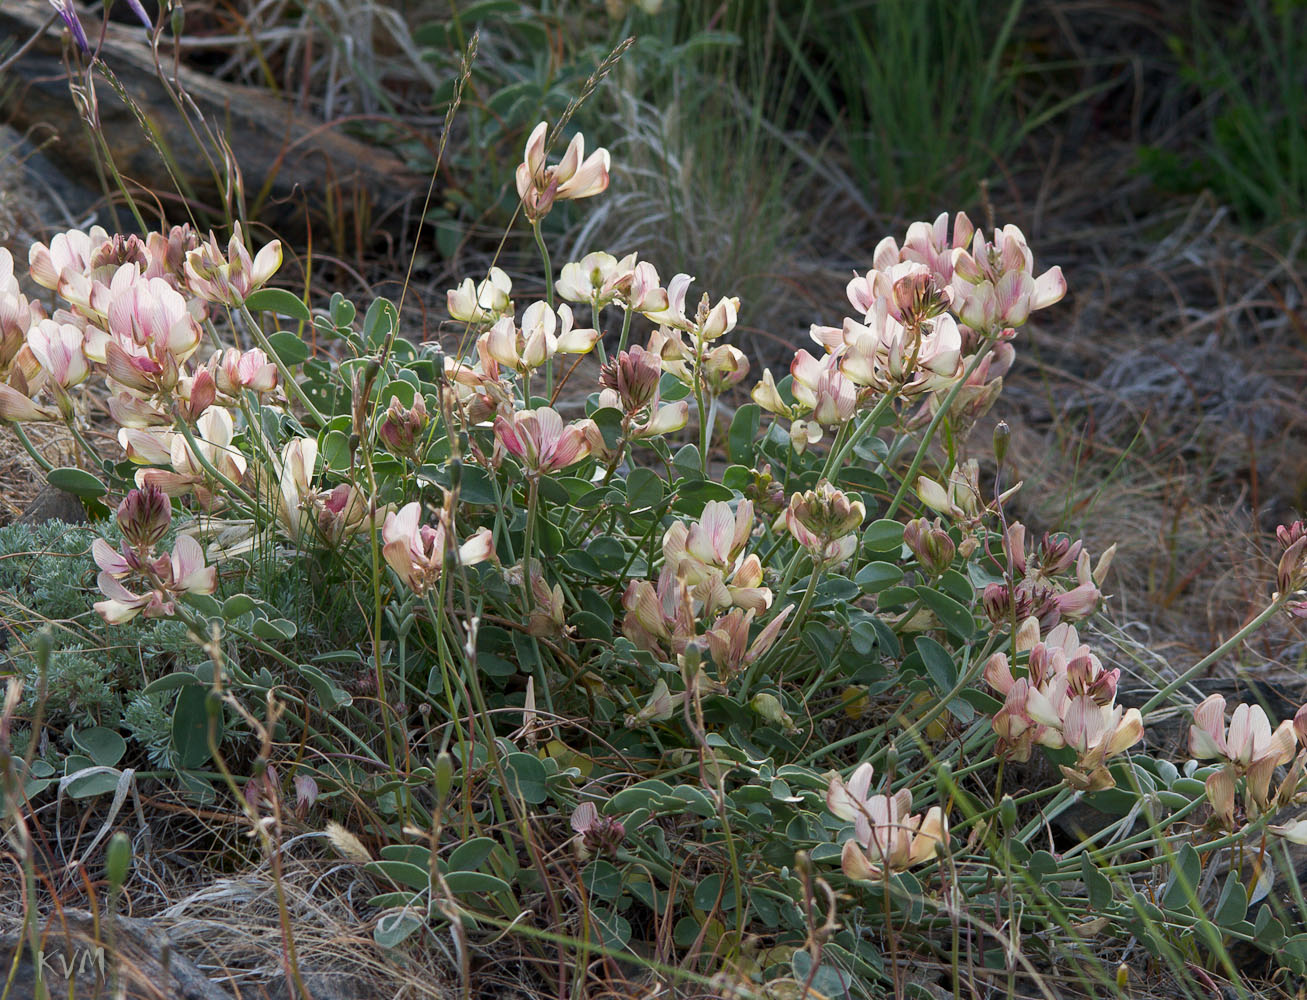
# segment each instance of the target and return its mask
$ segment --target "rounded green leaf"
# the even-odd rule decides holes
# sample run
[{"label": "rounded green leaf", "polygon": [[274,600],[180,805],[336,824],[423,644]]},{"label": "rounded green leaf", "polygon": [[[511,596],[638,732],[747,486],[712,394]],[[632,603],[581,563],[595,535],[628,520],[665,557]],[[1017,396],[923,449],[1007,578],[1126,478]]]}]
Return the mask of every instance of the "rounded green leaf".
[{"label": "rounded green leaf", "polygon": [[264,311],[272,312],[306,322],[310,321],[311,317],[310,311],[303,301],[288,290],[277,288],[263,288],[249,295],[245,300],[245,306],[253,312]]},{"label": "rounded green leaf", "polygon": [[516,795],[529,804],[538,804],[545,801],[547,793],[545,768],[539,759],[528,753],[519,752],[510,754],[505,758],[503,763],[509,791]]},{"label": "rounded green leaf", "polygon": [[95,764],[103,766],[114,766],[121,760],[126,751],[126,742],[118,733],[105,727],[94,727],[85,730],[74,731],[72,739],[75,745],[90,757]]},{"label": "rounded green leaf", "polygon": [[47,482],[58,489],[82,498],[98,498],[106,493],[107,489],[101,481],[91,473],[81,469],[70,467],[62,467],[51,470],[47,475]]}]

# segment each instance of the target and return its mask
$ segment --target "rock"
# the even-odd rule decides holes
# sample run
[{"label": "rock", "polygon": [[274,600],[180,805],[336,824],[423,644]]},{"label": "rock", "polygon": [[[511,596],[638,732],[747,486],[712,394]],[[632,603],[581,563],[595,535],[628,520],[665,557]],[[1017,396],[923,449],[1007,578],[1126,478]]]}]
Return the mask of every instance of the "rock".
[{"label": "rock", "polygon": [[[251,213],[292,239],[304,232],[306,206],[314,222],[326,222],[344,206],[363,218],[377,220],[394,212],[426,190],[427,178],[410,173],[399,158],[382,148],[355,139],[318,120],[298,112],[267,90],[224,83],[181,66],[175,79],[202,114],[207,127],[227,137],[239,165]],[[196,210],[211,210],[225,200],[221,180],[213,176],[209,162],[223,163],[222,149],[202,150],[160,78],[141,26],[109,23],[98,55],[158,137],[166,141],[181,184],[192,193]],[[98,152],[69,92],[62,24],[57,20],[16,63],[0,91],[0,113],[21,130],[45,125],[58,135],[49,158],[74,177],[94,177]],[[123,175],[153,191],[172,192],[178,187],[134,109],[120,99],[102,71],[95,75],[98,128]],[[27,39],[52,19],[48,0],[10,0],[0,5],[0,38]],[[79,10],[88,38],[99,39],[102,26],[86,7]],[[159,57],[170,78],[173,62],[165,40]]]},{"label": "rock", "polygon": [[45,485],[17,519],[15,523],[36,525],[55,519],[70,524],[86,523],[88,519],[83,505],[80,499],[73,495],[50,485]]},{"label": "rock", "polygon": [[[109,947],[105,916],[98,927],[90,912],[65,910],[59,914],[42,917],[41,927],[44,938],[41,963],[49,996],[75,996],[81,1000],[112,997],[115,973],[121,982],[123,1000],[232,1000],[231,995],[204,976],[189,959],[175,950],[165,931],[158,930],[149,919],[120,918],[116,921],[117,949]],[[9,1000],[34,1000],[36,971],[29,948],[23,938],[21,918],[0,916],[0,954],[18,956],[15,982],[8,994]]]}]

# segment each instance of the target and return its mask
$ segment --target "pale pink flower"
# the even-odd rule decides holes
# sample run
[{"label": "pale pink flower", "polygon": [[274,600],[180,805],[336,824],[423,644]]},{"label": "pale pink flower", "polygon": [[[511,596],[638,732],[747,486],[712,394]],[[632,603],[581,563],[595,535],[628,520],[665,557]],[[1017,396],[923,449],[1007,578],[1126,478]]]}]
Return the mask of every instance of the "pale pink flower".
[{"label": "pale pink flower", "polygon": [[987,242],[980,230],[975,233],[970,252],[960,247],[952,252],[954,275],[953,287],[959,301],[958,314],[961,320],[974,329],[988,331],[1003,327],[1015,327],[1024,323],[1031,312],[1053,305],[1064,297],[1067,287],[1060,267],[1054,267],[1035,278],[1033,256],[1020,229],[1011,224],[995,232],[993,243]]},{"label": "pale pink flower", "polygon": [[961,371],[962,347],[961,334],[953,317],[946,313],[906,326],[891,315],[888,299],[879,298],[862,324],[847,318],[844,324],[845,351],[840,359],[840,370],[854,383],[884,391],[894,390],[904,395],[913,395],[936,390],[952,384]]},{"label": "pale pink flower", "polygon": [[583,802],[578,805],[570,817],[570,824],[577,837],[576,842],[578,855],[584,859],[596,855],[610,855],[615,853],[625,837],[625,828],[621,822],[611,817],[600,815],[593,802]]},{"label": "pale pink flower", "polygon": [[498,416],[495,420],[496,437],[501,446],[518,460],[529,474],[535,476],[546,475],[579,462],[590,454],[589,428],[593,427],[593,421],[583,420],[566,426],[560,415],[550,407],[532,410],[518,411],[510,417]]},{"label": "pale pink flower", "polygon": [[48,246],[41,243],[34,243],[29,250],[29,263],[32,280],[41,286],[63,294],[64,288],[72,276],[85,276],[91,271],[91,257],[97,248],[110,238],[106,230],[99,226],[93,226],[89,231],[71,230],[55,235]]},{"label": "pale pink flower", "polygon": [[[131,569],[142,576],[149,589],[139,594],[129,591],[111,569],[103,570],[98,577],[98,587],[107,600],[95,603],[94,608],[108,624],[122,624],[143,613],[146,617],[165,617],[174,614],[176,597],[186,593],[211,594],[217,587],[216,569],[205,565],[203,550],[195,539],[188,535],[180,535],[170,555]],[[120,568],[116,563],[109,562],[112,570]],[[96,552],[98,562],[105,554]]]},{"label": "pale pink flower", "polygon": [[766,654],[775,643],[784,624],[795,607],[791,604],[775,615],[750,643],[750,627],[757,613],[754,609],[734,608],[716,620],[705,636],[714,662],[718,667],[719,679],[727,679]]},{"label": "pale pink flower", "polygon": [[282,262],[282,248],[279,239],[268,243],[252,258],[245,246],[241,224],[236,222],[225,256],[215,235],[211,233],[208,241],[186,254],[185,270],[187,286],[192,294],[205,301],[232,306],[238,306],[253,292],[267,283],[280,267]]},{"label": "pale pink flower", "polygon": [[728,344],[723,344],[709,350],[703,355],[700,367],[701,377],[706,395],[711,399],[718,397],[743,381],[747,376],[750,364],[748,358],[740,349]]},{"label": "pale pink flower", "polygon": [[520,373],[527,373],[545,364],[558,353],[582,354],[592,350],[599,338],[599,331],[574,327],[572,310],[566,304],[560,305],[557,314],[543,302],[534,302],[523,311],[520,328],[510,316],[501,317],[480,339],[485,345],[486,351],[497,363]]},{"label": "pale pink flower", "polygon": [[146,396],[173,390],[180,375],[180,366],[198,347],[202,332],[184,298],[162,278],[131,277],[127,268],[116,273],[110,286],[107,310],[108,337],[101,340],[88,336],[85,353],[92,359],[105,362],[112,381],[134,394]]},{"label": "pale pink flower", "polygon": [[31,301],[22,293],[13,269],[13,260],[8,250],[0,246],[0,382],[7,382],[14,365],[21,364],[20,354],[24,353],[28,333],[34,324],[44,319],[45,313],[39,302]]},{"label": "pale pink flower", "polygon": [[940,806],[933,807],[923,816],[910,816],[912,797],[910,790],[904,789],[894,794],[869,794],[873,773],[870,763],[856,768],[847,783],[834,773],[829,776],[826,800],[828,809],[840,819],[853,821],[855,829],[854,837],[845,843],[841,858],[844,875],[854,879],[871,880],[881,877],[886,869],[892,872],[903,871],[934,858],[938,846],[947,842],[947,824]]},{"label": "pale pink flower", "polygon": [[619,276],[614,283],[617,303],[629,311],[645,314],[668,308],[669,303],[667,291],[661,286],[659,276],[654,266],[648,262],[640,262],[627,274]]},{"label": "pale pink flower", "polygon": [[828,482],[823,480],[815,490],[793,494],[784,516],[786,528],[799,544],[807,550],[815,562],[830,564],[841,562],[853,554],[858,544],[857,532],[866,516],[865,506],[861,500],[854,500]]},{"label": "pale pink flower", "polygon": [[723,297],[714,305],[710,305],[707,296],[703,297],[693,317],[686,312],[686,300],[689,287],[694,280],[692,276],[683,273],[673,276],[667,287],[667,307],[643,312],[647,319],[656,324],[663,325],[690,335],[693,341],[701,345],[724,336],[733,330],[737,321],[740,304],[738,297]]},{"label": "pale pink flower", "polygon": [[[193,490],[203,508],[211,509],[221,485],[216,483],[183,434],[177,433],[169,438],[171,469],[145,468],[136,471],[135,480],[139,488],[154,486],[170,496],[181,496]],[[227,480],[239,484],[245,477],[248,462],[243,454],[234,444],[234,420],[226,409],[211,406],[196,421],[194,434],[200,455]],[[129,442],[140,447],[148,447],[142,439],[128,438]]]},{"label": "pale pink flower", "polygon": [[29,396],[9,385],[0,382],[0,422],[10,422],[21,423],[59,420],[62,416],[58,410],[35,403]]},{"label": "pale pink flower", "polygon": [[734,569],[751,535],[754,523],[752,502],[743,499],[734,511],[726,501],[711,501],[706,504],[700,518],[688,526],[678,520],[665,531],[662,547],[665,559],[681,579],[692,585],[702,582],[712,572],[726,573]]},{"label": "pale pink flower", "polygon": [[[840,371],[838,355],[828,355],[820,362],[802,348],[795,355],[791,368],[792,381],[791,390],[796,402],[811,414],[811,420],[824,427],[832,428],[840,426],[852,419],[857,409],[858,397],[856,386]],[[768,391],[764,384],[762,396],[774,405],[780,400],[773,384]]]},{"label": "pale pink flower", "polygon": [[[422,506],[416,501],[388,514],[382,527],[383,555],[387,563],[414,594],[422,595],[438,580],[449,552],[445,519],[441,517],[436,526],[420,523]],[[456,549],[458,561],[465,565],[473,565],[490,559],[493,555],[493,542],[489,530],[481,528]]]},{"label": "pale pink flower", "polygon": [[586,255],[578,262],[570,262],[564,265],[555,287],[556,294],[567,301],[587,304],[598,309],[613,301],[619,295],[619,287],[623,282],[630,287],[636,265],[636,254],[632,253],[619,260],[607,252],[597,251]]},{"label": "pale pink flower", "polygon": [[511,280],[505,271],[492,265],[485,279],[476,284],[471,277],[466,277],[458,287],[447,292],[447,308],[451,318],[459,322],[473,324],[493,322],[507,312],[511,312]]},{"label": "pale pink flower", "polygon": [[317,454],[317,439],[309,437],[291,439],[283,448],[281,468],[278,485],[277,518],[292,540],[299,542],[311,534],[311,527],[316,519],[309,514],[317,495],[311,484],[316,474]]},{"label": "pale pink flower", "polygon": [[210,363],[214,370],[214,377],[218,390],[230,397],[238,397],[245,388],[261,394],[272,392],[278,383],[278,368],[259,347],[244,351],[234,348],[230,348],[220,353],[216,353]]},{"label": "pale pink flower", "polygon": [[556,200],[582,199],[604,192],[609,184],[610,156],[606,149],[600,148],[586,158],[584,137],[579,133],[573,137],[561,161],[553,167],[547,167],[545,148],[548,130],[547,123],[541,121],[532,132],[525,147],[523,161],[515,170],[516,187],[528,220],[535,222],[547,215]]}]

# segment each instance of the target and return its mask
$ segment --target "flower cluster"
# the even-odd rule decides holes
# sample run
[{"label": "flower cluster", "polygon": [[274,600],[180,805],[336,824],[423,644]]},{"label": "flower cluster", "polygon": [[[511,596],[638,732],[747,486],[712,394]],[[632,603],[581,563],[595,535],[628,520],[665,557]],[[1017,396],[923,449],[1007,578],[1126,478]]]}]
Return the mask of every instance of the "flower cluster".
[{"label": "flower cluster", "polygon": [[858,544],[857,532],[866,516],[865,506],[860,499],[853,499],[827,481],[822,481],[816,489],[793,494],[784,515],[784,527],[810,555],[817,566],[828,566],[844,561],[852,555]]},{"label": "flower cluster", "polygon": [[[1105,551],[1091,570],[1091,557],[1080,540],[1072,541],[1067,536],[1045,533],[1028,557],[1026,550],[1026,527],[1019,522],[1012,522],[1004,533],[1002,544],[1014,582],[1011,586],[1005,583],[991,583],[984,589],[983,600],[986,614],[994,624],[1020,622],[1034,615],[1042,629],[1050,628],[1062,620],[1073,621],[1086,617],[1096,609],[1101,598],[1100,588],[1110,568],[1116,549],[1115,543]],[[1071,587],[1062,579],[1074,569],[1076,583]]]},{"label": "flower cluster", "polygon": [[893,794],[871,794],[870,788],[874,773],[872,765],[865,763],[858,766],[846,782],[834,773],[829,775],[826,802],[828,810],[841,820],[854,822],[854,837],[844,843],[841,859],[843,873],[851,879],[870,880],[881,878],[885,872],[903,871],[932,859],[948,838],[947,821],[940,806],[933,806],[923,815],[911,816],[912,794],[908,788]]},{"label": "flower cluster", "polygon": [[1233,709],[1227,730],[1225,718],[1226,700],[1221,694],[1212,694],[1195,708],[1188,741],[1189,752],[1198,760],[1222,760],[1222,768],[1208,776],[1206,783],[1208,798],[1217,817],[1228,827],[1234,827],[1235,782],[1240,778],[1244,779],[1245,812],[1253,817],[1265,812],[1273,805],[1286,805],[1296,791],[1307,755],[1300,755],[1275,797],[1270,795],[1270,783],[1276,768],[1293,760],[1299,739],[1307,746],[1307,706],[1300,710],[1293,721],[1284,721],[1274,728],[1261,705],[1240,704]]},{"label": "flower cluster", "polygon": [[116,515],[124,540],[120,550],[115,550],[100,538],[93,543],[93,556],[101,571],[97,583],[106,600],[95,603],[94,608],[108,624],[122,624],[140,615],[147,617],[169,617],[175,613],[175,600],[185,594],[212,594],[217,585],[216,569],[205,565],[203,549],[191,535],[179,535],[171,553],[156,555],[154,548],[168,530],[172,515],[170,503],[161,490],[148,488],[130,491],[118,507]]},{"label": "flower cluster", "polygon": [[754,617],[770,609],[774,595],[763,583],[763,569],[758,555],[744,553],[754,527],[753,504],[743,499],[734,510],[722,500],[708,503],[699,519],[693,523],[675,522],[663,534],[664,563],[656,582],[636,580],[629,583],[621,601],[626,611],[622,631],[638,646],[652,650],[664,648],[677,655],[700,637],[699,621],[709,622],[702,635],[722,677],[731,675],[756,660],[774,643],[788,610],[773,618],[750,645],[749,633]]},{"label": "flower cluster", "polygon": [[607,190],[609,180],[610,158],[608,151],[600,148],[586,158],[584,137],[579,133],[573,137],[560,163],[554,166],[546,166],[547,123],[541,122],[533,130],[527,142],[523,160],[516,170],[516,186],[527,218],[534,223],[549,213],[555,201],[587,198]]},{"label": "flower cluster", "polygon": [[984,679],[1005,701],[992,721],[1003,754],[1015,761],[1027,761],[1035,744],[1052,749],[1068,747],[1077,753],[1076,766],[1060,768],[1070,786],[1083,790],[1103,790],[1116,784],[1104,764],[1139,742],[1144,735],[1140,710],[1114,704],[1120,669],[1107,670],[1087,645],[1081,643],[1075,628],[1066,622],[1055,626],[1041,642],[1038,620],[1032,617],[1023,622],[1014,638],[1015,653],[1029,652],[1024,676],[1016,676],[1007,653],[995,653],[985,664]]},{"label": "flower cluster", "polygon": [[882,395],[911,398],[927,393],[935,406],[937,392],[953,386],[966,369],[969,373],[958,400],[966,424],[973,423],[995,399],[1014,356],[1009,340],[1031,312],[1059,302],[1067,290],[1059,267],[1034,277],[1032,256],[1021,232],[1011,225],[997,232],[991,244],[961,212],[954,220],[950,239],[948,214],[910,226],[902,246],[888,237],[875,248],[872,270],[851,279],[845,293],[857,317],[846,317],[840,327],[813,325],[809,335],[826,353],[821,361],[801,349],[792,362],[788,401],[769,370],[752,393],[760,407],[791,420],[790,441],[799,452],[820,441],[825,430],[840,427]]},{"label": "flower cluster", "polygon": [[454,555],[463,566],[472,565],[489,560],[493,555],[493,542],[488,529],[477,529],[461,546],[454,542],[450,525],[452,518],[447,509],[441,511],[435,526],[421,522],[422,505],[418,502],[412,502],[396,512],[389,512],[382,527],[383,555],[387,563],[408,588],[418,595],[424,594],[438,582],[447,559]]},{"label": "flower cluster", "polygon": [[[76,420],[73,390],[97,373],[104,378],[110,416],[119,427],[118,440],[129,460],[148,467],[137,475],[137,486],[155,485],[176,496],[193,490],[207,509],[224,504],[223,489],[243,482],[246,460],[233,448],[234,420],[231,413],[249,391],[272,403],[279,380],[278,368],[261,348],[216,350],[203,365],[195,362],[211,303],[236,305],[270,278],[281,262],[281,247],[274,241],[251,259],[238,225],[225,253],[212,235],[206,244],[186,225],[140,237],[111,235],[99,227],[58,233],[48,244],[34,243],[29,252],[30,276],[37,285],[54,291],[66,304],[47,317],[41,307],[20,294],[9,253],[0,250],[0,421]],[[38,401],[44,392],[55,405]]]}]

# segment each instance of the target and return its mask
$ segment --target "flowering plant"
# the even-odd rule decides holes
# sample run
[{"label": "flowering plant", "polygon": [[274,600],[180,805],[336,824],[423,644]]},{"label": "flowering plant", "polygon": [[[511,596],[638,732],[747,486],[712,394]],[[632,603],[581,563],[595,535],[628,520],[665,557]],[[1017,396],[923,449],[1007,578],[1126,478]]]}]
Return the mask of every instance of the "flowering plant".
[{"label": "flowering plant", "polygon": [[[274,721],[284,709],[321,759],[361,762],[381,860],[337,833],[333,841],[380,883],[378,936],[393,946],[428,919],[511,927],[565,859],[582,867],[578,893],[549,897],[558,921],[601,927],[604,948],[626,948],[641,921],[679,915],[671,938],[686,948],[714,939],[743,977],[771,974],[744,942],[766,936],[795,969],[821,963],[870,981],[886,975],[870,914],[891,934],[960,919],[972,893],[1009,914],[1024,877],[1097,898],[1104,932],[1166,944],[1089,864],[1088,839],[1054,854],[1041,830],[1082,800],[1109,815],[1093,850],[1120,879],[1169,864],[1164,851],[1141,866],[1134,818],[1145,808],[1162,846],[1188,836],[1212,853],[1268,834],[1301,843],[1303,822],[1276,815],[1300,798],[1306,713],[1274,727],[1261,707],[1239,705],[1227,727],[1219,694],[1194,709],[1186,771],[1152,753],[1147,723],[1194,671],[1149,694],[1128,688],[1093,632],[1113,556],[1062,534],[1035,535],[1009,514],[1018,485],[1001,484],[1006,437],[990,452],[967,441],[1016,359],[1020,327],[1067,292],[1060,268],[1037,272],[1024,236],[1010,224],[987,238],[961,213],[911,225],[901,242],[887,237],[846,290],[853,316],[813,328],[778,380],[736,328],[747,304],[719,290],[691,300],[688,273],[662,283],[653,263],[597,249],[553,272],[540,223],[559,200],[595,198],[610,184],[611,157],[576,136],[552,166],[545,124],[531,132],[515,182],[545,270],[545,297],[524,302],[500,267],[461,279],[445,300],[466,347],[420,339],[393,303],[379,298],[363,314],[339,293],[325,303],[272,286],[283,260],[275,241],[254,252],[239,225],[224,243],[183,226],[142,235],[71,231],[30,248],[28,277],[54,296],[48,310],[0,250],[0,414],[56,484],[76,491],[101,518],[114,494],[123,546],[95,543],[100,617],[114,627],[138,616],[179,620],[207,652],[206,666],[172,680],[176,759],[190,788],[212,786],[199,772],[217,744],[185,742],[209,721],[205,690],[247,723],[257,702],[273,717],[232,759],[252,772],[242,806],[254,815],[279,793],[266,754],[276,755],[306,817],[347,786],[338,773],[304,774]],[[1301,616],[1307,539],[1299,524],[1282,530],[1276,594],[1236,640],[1283,611]],[[338,613],[292,621],[275,602],[246,592],[260,576],[310,580],[313,601]],[[33,421],[62,421],[86,451],[83,468],[53,468],[22,430]],[[1247,922],[1247,894],[1226,927],[1272,951],[1285,936]],[[845,922],[814,923],[812,902],[821,886]],[[1211,900],[1161,897],[1193,922]],[[595,353],[599,377],[584,385],[574,358]],[[1037,752],[1057,765],[1043,781],[1028,770]],[[317,349],[283,320],[312,326]],[[586,327],[563,299],[590,310]],[[1003,786],[1035,783],[1014,800]]]}]

